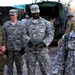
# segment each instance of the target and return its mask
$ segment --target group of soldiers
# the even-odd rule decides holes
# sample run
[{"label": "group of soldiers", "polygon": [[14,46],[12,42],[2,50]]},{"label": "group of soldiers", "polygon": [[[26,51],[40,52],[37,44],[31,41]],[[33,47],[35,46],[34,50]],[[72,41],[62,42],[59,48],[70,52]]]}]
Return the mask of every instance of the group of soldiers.
[{"label": "group of soldiers", "polygon": [[[48,46],[50,45],[54,38],[54,28],[49,21],[46,20],[40,16],[40,11],[39,6],[35,4],[36,5],[31,5],[30,8],[32,16],[25,24],[20,21],[17,19],[18,15],[18,10],[16,9],[11,9],[9,12],[10,20],[4,23],[5,24],[1,27],[0,39],[1,47],[0,54],[0,58],[2,57],[3,59],[3,52],[6,56],[6,60],[1,62],[0,63],[1,65],[2,63],[4,67],[4,65],[5,63],[8,67],[8,75],[13,75],[13,64],[15,60],[15,63],[17,71],[17,75],[22,75],[23,73],[23,62],[22,55],[25,54],[26,54],[26,58],[24,59],[26,59],[27,73],[28,71],[27,75],[35,75],[36,62],[38,61],[38,62],[40,66],[41,74],[44,75],[51,75],[50,70],[50,65],[51,67],[50,63],[49,54]],[[57,50],[57,54],[55,59],[52,65],[52,74],[55,75],[74,75],[75,71],[75,60],[74,62],[75,56],[75,29],[71,28],[73,29],[71,32],[69,31],[68,30],[69,34],[64,34],[62,38],[60,39]],[[3,67],[2,70],[0,70],[0,75],[3,75]],[[72,20],[72,24],[66,26],[75,25],[75,22],[73,21]],[[67,53],[67,58],[65,61],[66,54],[66,50],[68,54]],[[70,19],[69,23],[71,21]],[[69,15],[68,17],[70,17]],[[68,22],[66,23],[68,24]],[[68,35],[68,39],[67,37]],[[3,63],[4,61],[4,64]]]},{"label": "group of soldiers", "polygon": [[6,54],[6,58],[5,62],[8,68],[7,72],[8,74],[9,75],[13,75],[13,64],[15,60],[15,63],[17,71],[17,75],[22,75],[23,71],[23,63],[22,56],[25,52],[26,56],[26,64],[28,72],[27,74],[30,75],[35,75],[36,62],[38,61],[39,63],[42,75],[50,75],[50,64],[48,52],[49,52],[48,50],[48,46],[50,45],[53,40],[54,36],[54,29],[50,23],[50,22],[41,17],[40,17],[39,13],[40,14],[39,6],[37,5],[33,5],[30,7],[32,15],[32,18],[29,19],[26,24],[23,23],[17,19],[18,15],[18,10],[14,9],[11,9],[9,12],[10,20],[5,22],[3,26],[2,27],[4,34],[5,37],[4,37],[6,49],[5,54]]}]

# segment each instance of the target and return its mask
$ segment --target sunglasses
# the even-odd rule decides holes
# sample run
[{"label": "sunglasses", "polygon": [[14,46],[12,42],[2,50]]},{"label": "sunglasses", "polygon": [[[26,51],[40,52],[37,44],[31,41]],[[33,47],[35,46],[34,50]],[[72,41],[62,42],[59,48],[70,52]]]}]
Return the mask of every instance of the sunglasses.
[{"label": "sunglasses", "polygon": [[13,16],[15,15],[11,15],[9,16]]},{"label": "sunglasses", "polygon": [[34,13],[31,15],[35,15],[40,13]]}]

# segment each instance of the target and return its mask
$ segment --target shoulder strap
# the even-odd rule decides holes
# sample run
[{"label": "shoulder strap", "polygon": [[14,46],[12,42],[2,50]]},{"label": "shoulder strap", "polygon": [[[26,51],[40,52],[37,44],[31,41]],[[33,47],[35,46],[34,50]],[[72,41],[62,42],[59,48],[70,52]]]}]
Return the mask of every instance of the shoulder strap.
[{"label": "shoulder strap", "polygon": [[[69,50],[68,49],[68,45],[67,47],[68,43],[68,41],[67,43],[70,33],[69,31],[65,36],[64,39],[65,39],[65,43],[64,47],[65,45],[65,50],[64,55],[65,53],[64,58],[65,63],[66,62]],[[65,66],[64,67],[63,74],[65,74],[65,70],[66,64],[64,64]]]},{"label": "shoulder strap", "polygon": [[[66,34],[64,38],[65,40],[65,50],[64,55],[65,53],[64,58],[65,63],[66,62],[68,55],[69,50],[68,49],[68,45],[67,47],[68,43],[67,43],[70,33],[70,32]],[[66,64],[64,64],[65,66],[64,67],[63,74],[65,74],[65,70]]]},{"label": "shoulder strap", "polygon": [[68,54],[68,50],[69,52],[68,47],[68,42],[69,38],[68,40],[70,33],[70,32],[66,34],[64,38],[65,40],[65,61],[66,61]]},{"label": "shoulder strap", "polygon": [[68,38],[70,34],[70,32],[68,32],[65,36],[65,42],[69,41],[68,40]]}]

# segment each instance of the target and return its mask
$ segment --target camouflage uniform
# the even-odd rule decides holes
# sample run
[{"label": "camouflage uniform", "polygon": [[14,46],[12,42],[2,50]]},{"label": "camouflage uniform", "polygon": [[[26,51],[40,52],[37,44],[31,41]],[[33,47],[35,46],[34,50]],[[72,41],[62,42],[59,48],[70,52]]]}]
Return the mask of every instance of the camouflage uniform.
[{"label": "camouflage uniform", "polygon": [[23,49],[23,51],[25,46],[24,41],[28,41],[26,40],[24,40],[26,36],[25,28],[23,24],[22,26],[22,23],[19,21],[18,20],[14,26],[13,26],[11,22],[12,21],[8,21],[4,23],[6,24],[3,25],[3,29],[5,34],[6,40],[6,46],[7,50],[5,51],[7,51],[6,55],[7,53],[6,58],[6,63],[8,67],[8,73],[9,75],[13,75],[13,66],[14,60],[17,68],[17,75],[22,75],[22,68],[23,64],[22,59],[22,54],[20,54],[24,52],[25,51],[21,52],[22,48]]},{"label": "camouflage uniform", "polygon": [[[3,75],[5,62],[4,59],[4,55],[0,55],[0,75]],[[1,51],[1,47],[4,43],[5,45],[5,40],[3,34],[4,36],[1,25],[0,28],[0,49]]]},{"label": "camouflage uniform", "polygon": [[[58,46],[57,52],[57,56],[56,54],[55,60],[52,66],[52,73],[55,75],[75,75],[75,29],[70,32],[71,33],[64,34],[61,40],[62,43],[61,44],[59,48]],[[67,36],[67,37],[66,38],[66,36]]]},{"label": "camouflage uniform", "polygon": [[[35,75],[35,69],[37,60],[39,63],[42,74],[43,75],[50,75],[50,63],[49,54],[48,56],[49,51],[47,47],[50,45],[53,40],[54,36],[54,30],[52,26],[49,21],[46,20],[41,17],[40,18],[36,20],[37,19],[30,18],[27,23],[26,25],[27,33],[30,38],[30,41],[32,41],[33,45],[29,45],[30,43],[29,41],[28,46],[28,48],[26,50],[26,62],[28,70],[28,75]],[[42,43],[46,45],[44,45],[40,44]]]},{"label": "camouflage uniform", "polygon": [[[75,28],[75,21],[74,17],[73,19],[74,15],[72,12],[68,12],[67,15],[68,20],[67,21],[65,33],[67,33],[71,31]],[[61,43],[61,40],[58,41],[58,47]]]},{"label": "camouflage uniform", "polygon": [[72,17],[72,19],[68,20],[67,24],[66,27],[67,25],[65,33],[67,33],[74,29],[75,27],[75,21]]}]

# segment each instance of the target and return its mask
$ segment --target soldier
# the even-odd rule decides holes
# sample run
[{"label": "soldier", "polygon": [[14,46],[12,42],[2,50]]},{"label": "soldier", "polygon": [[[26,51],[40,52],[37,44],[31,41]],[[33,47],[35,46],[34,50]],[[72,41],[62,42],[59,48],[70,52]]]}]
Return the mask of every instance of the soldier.
[{"label": "soldier", "polygon": [[55,19],[51,18],[49,20],[52,26],[54,27],[54,20]]},{"label": "soldier", "polygon": [[5,62],[4,59],[4,52],[6,51],[6,47],[4,35],[1,25],[0,28],[0,75],[3,75]]},{"label": "soldier", "polygon": [[17,19],[18,15],[18,10],[16,9],[11,9],[9,12],[10,20],[4,23],[3,28],[5,34],[6,40],[6,50],[7,48],[6,53],[6,64],[8,67],[8,75],[13,75],[13,66],[14,60],[16,65],[17,71],[17,75],[22,75],[22,70],[23,72],[22,68],[23,64],[22,58],[22,54],[24,54],[24,48],[25,50],[24,41],[24,37],[26,37],[26,34],[24,25]]},{"label": "soldier", "polygon": [[35,69],[37,60],[38,62],[39,63],[42,75],[50,75],[50,61],[48,53],[49,53],[48,47],[51,43],[53,41],[54,35],[54,30],[52,26],[49,21],[45,20],[44,18],[40,17],[39,12],[40,14],[39,6],[35,4],[36,5],[33,5],[30,7],[32,16],[33,17],[29,19],[26,25],[26,27],[27,33],[30,38],[29,42],[28,43],[28,48],[26,50],[26,62],[28,71],[28,75],[35,75]]},{"label": "soldier", "polygon": [[53,75],[75,75],[75,29],[72,30],[72,31],[66,34],[64,34],[61,40],[62,44],[61,42],[60,48],[59,46],[57,50],[57,56],[56,54],[55,60],[52,67],[52,71]]},{"label": "soldier", "polygon": [[[67,15],[67,21],[65,33],[67,33],[71,31],[75,28],[75,23],[74,14],[72,12],[68,12]],[[59,39],[58,43],[58,47],[60,45],[61,41]]]},{"label": "soldier", "polygon": [[25,15],[25,18],[20,21],[24,24],[25,24],[29,18],[29,16],[27,15]]},{"label": "soldier", "polygon": [[67,24],[66,25],[66,29],[65,33],[69,32],[75,28],[75,19],[73,18],[74,16],[72,12],[68,12],[67,16],[68,18]]}]

